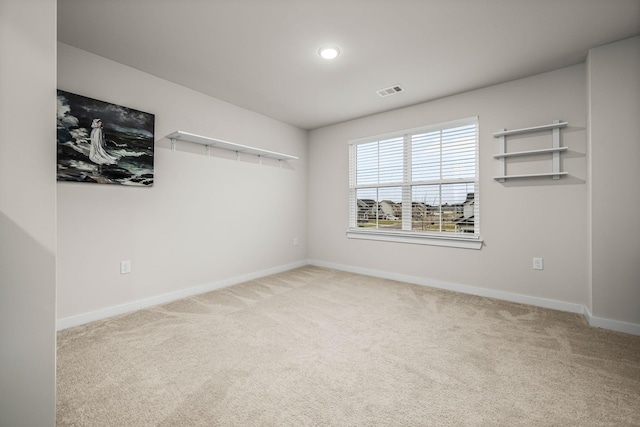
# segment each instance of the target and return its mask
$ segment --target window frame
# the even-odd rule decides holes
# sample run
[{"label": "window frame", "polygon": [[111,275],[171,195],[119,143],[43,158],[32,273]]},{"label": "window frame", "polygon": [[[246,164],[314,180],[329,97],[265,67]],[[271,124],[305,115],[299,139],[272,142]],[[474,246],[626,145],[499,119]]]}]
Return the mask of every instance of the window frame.
[{"label": "window frame", "polygon": [[[348,141],[349,151],[349,226],[346,234],[348,238],[383,241],[474,249],[482,249],[483,242],[480,236],[479,193],[479,122],[478,115],[461,119],[373,136],[355,139]],[[411,180],[409,176],[412,165],[411,160],[412,136],[425,133],[440,131],[467,125],[475,125],[475,174],[474,178],[444,179],[429,180],[427,184],[419,180]],[[421,231],[410,230],[411,224],[411,215],[407,217],[406,213],[411,211],[413,203],[411,193],[414,186],[425,185],[444,185],[453,183],[472,184],[474,188],[474,233],[464,233]],[[356,157],[357,145],[403,138],[403,176],[401,182],[378,182],[371,184],[357,184],[357,161]],[[374,229],[358,227],[358,199],[357,194],[359,189],[394,187],[402,186],[402,208],[403,212],[402,229]]]}]

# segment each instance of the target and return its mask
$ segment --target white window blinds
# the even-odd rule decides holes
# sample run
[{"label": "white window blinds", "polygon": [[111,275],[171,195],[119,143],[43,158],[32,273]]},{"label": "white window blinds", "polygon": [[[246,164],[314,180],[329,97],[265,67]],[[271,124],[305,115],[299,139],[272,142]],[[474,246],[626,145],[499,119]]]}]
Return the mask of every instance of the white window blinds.
[{"label": "white window blinds", "polygon": [[478,160],[478,125],[476,117],[453,122],[350,142],[350,205],[349,216],[350,230],[363,231],[370,233],[385,233],[418,235],[426,237],[451,236],[477,239],[479,235]]}]

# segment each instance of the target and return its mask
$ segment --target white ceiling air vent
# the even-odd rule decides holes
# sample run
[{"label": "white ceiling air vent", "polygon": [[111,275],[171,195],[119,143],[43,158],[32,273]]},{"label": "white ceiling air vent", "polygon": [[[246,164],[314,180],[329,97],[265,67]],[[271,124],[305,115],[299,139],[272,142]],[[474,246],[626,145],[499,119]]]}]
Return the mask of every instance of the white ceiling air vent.
[{"label": "white ceiling air vent", "polygon": [[394,85],[394,86],[376,91],[379,96],[384,97],[395,94],[401,92],[405,91],[404,90],[400,85]]}]

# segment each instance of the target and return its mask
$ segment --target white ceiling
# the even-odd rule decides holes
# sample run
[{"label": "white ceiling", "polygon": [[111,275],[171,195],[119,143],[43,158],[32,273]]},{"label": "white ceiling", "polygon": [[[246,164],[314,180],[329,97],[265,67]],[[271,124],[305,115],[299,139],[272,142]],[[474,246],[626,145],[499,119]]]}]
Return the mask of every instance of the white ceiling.
[{"label": "white ceiling", "polygon": [[[589,48],[640,34],[640,0],[154,0],[58,0],[58,40],[65,43],[304,129],[312,129],[584,62]],[[338,45],[343,53],[330,63],[320,58],[316,50],[327,42]],[[400,84],[406,92],[382,98],[375,91]]]}]

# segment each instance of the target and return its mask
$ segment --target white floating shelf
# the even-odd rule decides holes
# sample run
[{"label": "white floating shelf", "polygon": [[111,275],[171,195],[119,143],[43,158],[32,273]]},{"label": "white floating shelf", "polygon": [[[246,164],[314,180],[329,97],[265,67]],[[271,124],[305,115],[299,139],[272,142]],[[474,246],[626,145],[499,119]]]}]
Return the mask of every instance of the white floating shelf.
[{"label": "white floating shelf", "polygon": [[493,134],[494,137],[506,136],[511,135],[521,134],[553,129],[566,127],[568,124],[568,122],[559,122],[555,123],[537,126],[526,128],[510,130],[505,130],[494,133]]},{"label": "white floating shelf", "polygon": [[237,153],[243,153],[280,160],[298,160],[298,157],[286,154],[276,152],[243,145],[226,141],[198,135],[182,131],[177,131],[165,136],[172,141],[172,149],[174,146],[176,140],[179,140],[222,149],[233,151]]},{"label": "white floating shelf", "polygon": [[[500,161],[500,167],[502,175],[493,178],[501,183],[508,179],[517,178],[550,177],[556,179],[569,174],[566,172],[560,172],[560,154],[569,148],[560,145],[560,129],[567,126],[569,122],[563,122],[554,119],[553,123],[526,128],[511,130],[503,129],[493,134],[494,137],[499,139],[499,153],[492,156]],[[509,175],[506,173],[507,167],[506,159],[521,156],[530,156],[547,153],[551,153],[552,173],[519,174],[517,175]],[[526,134],[545,130],[551,130],[552,142],[552,147],[548,148],[513,152],[507,152],[506,147],[506,142],[507,136],[519,134]]]},{"label": "white floating shelf", "polygon": [[559,152],[568,150],[568,147],[560,147],[556,148],[552,148],[533,150],[514,152],[508,153],[496,154],[492,157],[497,158],[502,158],[522,156],[539,154]]},{"label": "white floating shelf", "polygon": [[495,180],[504,181],[505,179],[520,178],[544,177],[553,177],[553,179],[559,179],[560,176],[568,175],[568,172],[552,172],[550,173],[525,174],[519,175],[510,175],[498,176],[494,177]]}]

